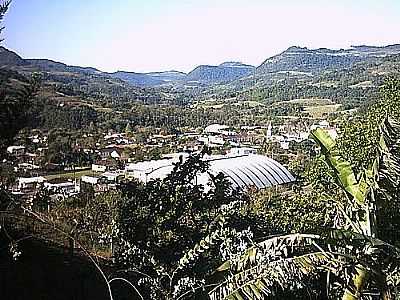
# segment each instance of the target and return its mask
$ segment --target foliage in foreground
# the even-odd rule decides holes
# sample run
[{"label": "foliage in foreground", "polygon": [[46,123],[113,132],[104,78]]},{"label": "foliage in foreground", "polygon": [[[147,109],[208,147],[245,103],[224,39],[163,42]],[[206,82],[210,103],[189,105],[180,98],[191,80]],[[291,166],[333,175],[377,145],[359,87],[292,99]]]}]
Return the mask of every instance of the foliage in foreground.
[{"label": "foliage in foreground", "polygon": [[395,154],[400,141],[400,126],[393,121],[386,118],[381,127],[381,133],[376,157],[367,169],[357,174],[353,172],[351,164],[345,160],[335,146],[335,141],[323,130],[318,129],[311,134],[321,148],[322,155],[338,188],[343,192],[344,200],[335,202],[338,218],[335,228],[328,230],[322,235],[314,235],[296,234],[274,237],[257,244],[247,250],[242,256],[227,262],[217,270],[226,273],[227,279],[209,293],[212,299],[263,299],[265,295],[274,295],[279,288],[292,290],[304,287],[305,279],[327,278],[327,297],[347,299],[366,299],[373,296],[392,300],[400,284],[400,249],[377,238],[376,208],[379,202],[390,201],[398,196],[400,173],[400,157]]},{"label": "foliage in foreground", "polygon": [[[196,176],[200,173],[205,173],[208,169],[208,162],[201,159],[201,155],[190,156],[185,162],[178,162],[170,174],[162,180],[151,180],[145,184],[131,181],[122,187],[122,196],[116,222],[115,239],[118,243],[116,252],[117,262],[126,270],[140,278],[136,282],[141,292],[149,298],[156,299],[174,299],[184,295],[188,296],[192,295],[192,291],[202,290],[206,278],[217,264],[220,250],[216,243],[223,241],[228,243],[228,239],[240,239],[242,229],[246,230],[240,221],[240,214],[241,204],[247,199],[243,193],[231,189],[228,182],[221,174],[215,176],[209,174],[212,180],[210,185],[206,187],[196,182]],[[236,217],[230,218],[230,209],[235,209]],[[236,226],[226,226],[229,221],[231,225],[236,222]],[[225,250],[234,248],[227,245]]]}]

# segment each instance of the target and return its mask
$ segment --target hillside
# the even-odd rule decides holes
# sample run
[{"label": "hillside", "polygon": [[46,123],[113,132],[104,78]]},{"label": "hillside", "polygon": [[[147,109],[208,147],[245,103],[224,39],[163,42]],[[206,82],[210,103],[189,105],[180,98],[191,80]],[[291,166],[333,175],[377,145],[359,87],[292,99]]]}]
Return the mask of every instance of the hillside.
[{"label": "hillside", "polygon": [[[357,108],[379,97],[379,89],[384,83],[385,79],[391,76],[400,77],[400,54],[383,56],[380,47],[378,50],[383,57],[373,57],[369,49],[369,58],[352,64],[347,67],[340,67],[336,64],[335,68],[331,66],[322,72],[316,73],[296,71],[282,71],[267,73],[257,73],[256,76],[251,76],[234,81],[226,84],[213,87],[203,93],[203,99],[217,99],[221,102],[238,101],[255,101],[267,104],[298,99],[328,99],[336,104],[341,104],[343,109]],[[397,47],[387,47],[393,52],[397,51]],[[359,48],[365,51],[368,49]]]},{"label": "hillside", "polygon": [[116,78],[124,81],[132,85],[137,86],[156,86],[165,83],[165,81],[161,79],[153,78],[153,77],[146,74],[141,73],[129,72],[122,71],[118,71],[116,72],[106,74],[114,78]]},{"label": "hillside", "polygon": [[114,78],[117,78],[135,86],[150,87],[158,86],[167,84],[176,83],[185,79],[186,74],[182,72],[174,71],[155,72],[145,73],[141,73],[121,71],[118,71],[113,73],[107,73],[104,75],[108,75]]},{"label": "hillside", "polygon": [[[340,70],[349,68],[358,63],[379,61],[390,55],[400,54],[400,45],[391,45],[383,47],[369,46],[353,46],[349,49],[334,50],[325,48],[311,49],[304,47],[293,46],[279,54],[269,58],[256,68],[252,66],[236,62],[226,62],[217,66],[205,65],[198,66],[187,74],[177,71],[140,73],[128,71],[119,71],[112,73],[103,72],[91,67],[72,66],[46,59],[23,59],[17,54],[3,47],[0,47],[0,67],[11,68],[20,72],[30,73],[36,71],[46,72],[53,75],[68,77],[86,77],[99,78],[115,81],[120,85],[126,84],[137,87],[154,87],[165,86],[197,88],[215,84],[232,84],[235,88],[246,87],[259,84],[266,85],[288,78],[305,78],[314,76],[326,71]],[[84,81],[89,81],[85,78]]]},{"label": "hillside", "polygon": [[28,78],[35,72],[39,72],[42,74],[43,84],[67,96],[77,96],[107,103],[118,103],[132,101],[146,103],[160,103],[164,97],[161,93],[150,88],[146,88],[141,85],[135,85],[90,67],[70,66],[63,63],[45,59],[24,59],[15,53],[3,47],[0,47],[0,69],[5,70],[10,70]]},{"label": "hillside", "polygon": [[236,62],[226,62],[216,66],[202,65],[197,67],[188,74],[185,81],[192,81],[206,83],[212,83],[227,82],[243,77],[250,75],[254,72],[255,68],[252,66],[243,64]]},{"label": "hillside", "polygon": [[161,80],[166,83],[169,82],[176,82],[184,80],[187,74],[185,73],[173,70],[171,71],[156,72],[144,73],[147,75],[152,77],[152,78]]},{"label": "hillside", "polygon": [[217,66],[201,65],[187,74],[177,71],[141,73],[121,71],[110,73],[102,72],[92,67],[69,66],[63,63],[44,59],[24,59],[17,54],[0,46],[0,67],[16,71],[23,75],[28,76],[34,72],[41,72],[46,85],[54,86],[56,90],[66,95],[79,96],[113,106],[121,103],[140,102],[145,104],[160,103],[185,105],[199,99],[215,98],[222,99],[235,97],[239,100],[254,100],[281,101],[304,97],[317,97],[328,98],[337,103],[352,103],[351,107],[363,102],[362,98],[374,96],[384,77],[390,74],[398,74],[398,55],[400,55],[400,45],[391,45],[386,47],[364,46],[354,46],[349,49],[332,50],[324,48],[314,49],[292,47],[277,55],[267,59],[257,68],[237,62],[226,62]]},{"label": "hillside", "polygon": [[0,67],[22,66],[27,64],[25,60],[21,57],[15,53],[3,47],[0,47]]},{"label": "hillside", "polygon": [[300,72],[316,74],[326,70],[330,70],[347,68],[359,62],[366,61],[372,61],[386,56],[400,53],[400,45],[392,45],[384,47],[362,46],[353,46],[352,48],[348,49],[333,50],[324,48],[316,49],[311,49],[299,47],[291,47],[282,53],[267,59],[257,68],[257,73],[261,74],[277,72]]},{"label": "hillside", "polygon": [[70,72],[74,73],[95,74],[102,74],[102,72],[94,68],[88,67],[73,66],[69,66],[63,63],[58,62],[46,59],[25,59],[25,61],[26,65],[35,68],[39,71],[52,72]]}]

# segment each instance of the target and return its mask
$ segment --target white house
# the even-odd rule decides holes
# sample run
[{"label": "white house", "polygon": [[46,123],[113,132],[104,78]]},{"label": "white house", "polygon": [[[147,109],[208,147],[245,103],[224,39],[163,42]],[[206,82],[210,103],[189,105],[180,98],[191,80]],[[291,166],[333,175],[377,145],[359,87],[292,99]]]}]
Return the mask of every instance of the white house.
[{"label": "white house", "polygon": [[81,179],[82,182],[88,183],[94,185],[98,183],[99,179],[98,177],[88,176],[82,176]]},{"label": "white house", "polygon": [[25,154],[25,150],[26,150],[25,146],[10,146],[8,147],[7,148],[7,152],[15,156],[21,156]]},{"label": "white house", "polygon": [[209,134],[222,134],[222,132],[228,130],[229,128],[228,126],[219,124],[213,124],[208,126],[204,129],[204,133]]},{"label": "white house", "polygon": [[107,170],[107,166],[102,164],[92,164],[92,171],[97,172],[106,172]]},{"label": "white house", "polygon": [[18,181],[18,189],[21,190],[28,190],[26,189],[32,190],[36,189],[40,184],[42,184],[47,181],[45,178],[40,176],[41,177],[34,177],[24,178],[22,177],[18,178],[17,183]]},{"label": "white house", "polygon": [[257,150],[253,148],[243,147],[239,148],[232,148],[229,153],[229,155],[237,156],[253,154],[257,154]]},{"label": "white house", "polygon": [[45,188],[46,188],[51,191],[61,194],[68,195],[72,195],[80,192],[80,186],[77,184],[73,182],[67,181],[69,182],[63,182],[54,184],[50,183],[44,183]]}]

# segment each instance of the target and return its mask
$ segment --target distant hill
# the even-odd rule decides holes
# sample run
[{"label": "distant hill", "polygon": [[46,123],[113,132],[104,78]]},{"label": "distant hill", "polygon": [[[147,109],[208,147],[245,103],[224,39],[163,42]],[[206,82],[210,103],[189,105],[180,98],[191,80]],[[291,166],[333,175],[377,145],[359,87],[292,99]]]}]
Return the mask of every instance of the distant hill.
[{"label": "distant hill", "polygon": [[25,60],[15,53],[3,47],[0,47],[0,67],[20,66],[27,64]]},{"label": "distant hill", "polygon": [[51,60],[45,59],[25,59],[26,65],[28,65],[34,68],[36,68],[40,71],[51,72],[72,72],[76,73],[95,74],[101,74],[102,72],[94,68],[88,67],[73,66],[69,66],[63,63],[57,62]]},{"label": "distant hill", "polygon": [[[340,104],[343,110],[358,108],[368,104],[371,99],[375,100],[380,98],[380,88],[388,77],[400,77],[400,54],[397,54],[399,47],[395,45],[387,47],[370,47],[366,46],[352,47],[356,50],[346,51],[357,57],[362,57],[361,61],[354,60],[347,68],[345,63],[327,65],[323,68],[304,69],[310,65],[304,64],[299,68],[288,67],[285,72],[283,63],[277,68],[269,72],[263,72],[257,71],[255,76],[250,76],[215,87],[210,87],[201,94],[202,99],[219,99],[219,101],[255,101],[268,104],[299,99],[328,99],[336,104]],[[304,53],[310,50],[303,48],[291,49],[299,53]],[[332,53],[330,49],[318,49],[319,52]],[[294,54],[299,57],[303,55]],[[340,53],[338,49],[336,53]]]},{"label": "distant hill", "polygon": [[73,66],[69,66],[63,63],[47,59],[24,59],[14,52],[7,49],[3,47],[0,47],[0,67],[5,67],[19,69],[24,71],[25,70],[48,72],[70,72],[74,73],[97,74],[102,74],[102,72],[94,68],[88,67]]},{"label": "distant hill", "polygon": [[292,71],[310,73],[315,74],[325,70],[337,70],[350,67],[356,63],[364,61],[371,61],[378,58],[386,57],[386,56],[400,53],[400,45],[391,45],[386,47],[366,46],[353,46],[352,48],[348,49],[333,50],[324,48],[316,49],[309,49],[305,47],[290,47],[285,51],[277,55],[267,59],[257,68],[257,73],[261,74],[279,72],[288,72]]},{"label": "distant hill", "polygon": [[182,72],[176,71],[153,72],[147,73],[139,73],[133,72],[120,71],[112,73],[106,73],[111,77],[120,79],[132,85],[139,86],[157,86],[166,84],[175,83],[181,81],[185,78],[186,74]]},{"label": "distant hill", "polygon": [[144,73],[149,76],[150,76],[155,79],[157,79],[156,78],[165,82],[176,82],[184,80],[187,74],[185,73],[173,70],[171,71],[156,72]]},{"label": "distant hill", "polygon": [[231,84],[235,89],[251,86],[255,84],[263,86],[271,84],[280,80],[285,80],[289,77],[308,77],[321,74],[325,71],[343,70],[361,62],[373,62],[391,55],[400,54],[400,45],[396,44],[382,47],[361,45],[362,46],[353,46],[349,49],[334,50],[325,48],[311,49],[304,47],[293,46],[279,54],[265,60],[258,68],[237,62],[225,62],[217,66],[205,65],[200,65],[187,74],[177,71],[172,71],[141,73],[126,71],[119,71],[112,73],[106,73],[90,67],[70,66],[63,63],[45,59],[24,59],[17,54],[3,47],[0,47],[0,67],[6,67],[24,73],[39,71],[45,72],[52,80],[67,83],[72,80],[78,85],[81,83],[88,84],[87,90],[92,91],[95,83],[95,90],[102,90],[101,85],[105,82],[110,86],[121,88],[122,85],[128,85],[135,88],[169,87],[173,88],[177,87],[181,89],[206,88],[214,84]]},{"label": "distant hill", "polygon": [[166,83],[163,79],[153,78],[153,77],[143,73],[128,72],[122,71],[118,71],[116,72],[106,74],[114,78],[117,78],[135,86],[155,86],[160,85]]},{"label": "distant hill", "polygon": [[241,63],[235,62],[226,62],[216,66],[202,65],[197,67],[188,74],[185,80],[205,83],[213,83],[226,82],[250,75],[254,72],[255,68],[254,66],[246,65]]},{"label": "distant hill", "polygon": [[132,101],[146,103],[159,103],[163,100],[159,92],[141,85],[130,84],[126,81],[114,77],[109,74],[90,67],[70,66],[63,63],[45,59],[24,59],[15,53],[3,47],[0,47],[0,70],[7,72],[14,72],[23,76],[29,77],[33,72],[41,72],[43,75],[43,80],[45,85],[53,86],[63,94],[71,96],[78,96],[84,93],[86,97],[112,102],[121,102]]},{"label": "distant hill", "polygon": [[25,73],[33,72],[37,71],[49,73],[51,75],[61,76],[62,72],[64,77],[72,76],[72,74],[76,74],[80,76],[93,75],[102,76],[103,78],[118,79],[123,81],[133,86],[142,87],[150,87],[169,83],[170,82],[181,80],[187,74],[175,71],[147,73],[141,73],[118,71],[119,72],[110,73],[102,72],[97,69],[90,67],[73,66],[47,59],[24,59],[14,52],[0,46],[0,67],[13,69]]}]

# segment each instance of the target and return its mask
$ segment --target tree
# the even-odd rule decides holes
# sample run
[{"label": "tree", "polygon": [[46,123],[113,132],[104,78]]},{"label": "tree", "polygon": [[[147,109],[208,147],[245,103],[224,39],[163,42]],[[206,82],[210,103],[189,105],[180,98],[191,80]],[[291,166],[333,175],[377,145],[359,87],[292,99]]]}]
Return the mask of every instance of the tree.
[{"label": "tree", "polygon": [[0,160],[4,158],[4,152],[6,147],[12,143],[15,136],[27,123],[28,109],[32,99],[33,99],[40,84],[40,79],[38,76],[34,76],[31,80],[27,82],[27,85],[20,87],[15,87],[11,82],[12,77],[8,77],[4,81],[0,82]]},{"label": "tree", "polygon": [[195,155],[188,158],[185,162],[179,161],[174,167],[173,171],[163,180],[151,180],[145,184],[132,182],[122,186],[122,196],[116,222],[116,233],[115,240],[118,244],[116,250],[117,263],[136,274],[136,282],[143,294],[152,299],[174,299],[181,295],[191,296],[191,290],[203,286],[202,282],[215,264],[218,248],[214,245],[216,241],[221,239],[233,231],[223,229],[225,223],[220,216],[222,205],[245,200],[245,196],[240,192],[230,189],[227,181],[222,175],[211,176],[212,182],[207,191],[202,184],[197,183],[197,174],[207,172],[208,164],[200,155]]},{"label": "tree", "polygon": [[[0,25],[11,3],[11,0],[7,1],[2,1],[0,4]],[[0,27],[0,35],[4,28],[5,27]],[[4,39],[0,39],[0,42],[4,41],[2,40]]]},{"label": "tree", "polygon": [[[12,72],[5,70],[0,70],[0,170],[2,174],[0,189],[0,204],[2,205],[10,201],[10,197],[4,187],[11,184],[15,177],[13,171],[7,174],[6,170],[10,170],[10,163],[3,161],[8,158],[6,151],[7,146],[11,145],[16,135],[25,125],[27,121],[27,114],[30,103],[37,91],[40,84],[40,76],[34,74],[30,81],[14,72]],[[0,2],[0,24],[11,2],[10,1]],[[11,81],[16,78],[19,84]],[[0,28],[0,34],[3,29],[4,28]],[[2,184],[6,182],[6,186]]]},{"label": "tree", "polygon": [[127,123],[127,124],[125,128],[125,133],[128,134],[132,134],[132,129],[130,123]]},{"label": "tree", "polygon": [[[381,136],[377,156],[368,169],[356,175],[353,171],[349,162],[344,159],[335,147],[335,142],[327,133],[320,129],[313,132],[313,137],[321,147],[324,159],[337,186],[342,192],[343,198],[336,202],[337,214],[341,216],[336,223],[336,227],[326,231],[323,235],[295,234],[273,237],[255,245],[247,250],[243,255],[226,262],[217,271],[231,272],[226,280],[210,292],[211,299],[263,299],[263,294],[272,295],[277,285],[292,289],[304,286],[304,280],[325,272],[332,277],[330,282],[335,281],[340,283],[343,300],[361,299],[365,292],[381,294],[382,299],[393,299],[393,295],[400,283],[400,249],[377,238],[376,208],[378,201],[389,201],[397,197],[400,179],[400,156],[393,154],[400,140],[400,126],[387,118],[381,126]],[[328,281],[328,296],[340,293],[340,290],[334,289]]]}]

